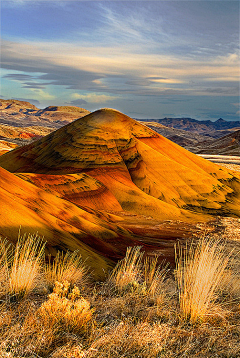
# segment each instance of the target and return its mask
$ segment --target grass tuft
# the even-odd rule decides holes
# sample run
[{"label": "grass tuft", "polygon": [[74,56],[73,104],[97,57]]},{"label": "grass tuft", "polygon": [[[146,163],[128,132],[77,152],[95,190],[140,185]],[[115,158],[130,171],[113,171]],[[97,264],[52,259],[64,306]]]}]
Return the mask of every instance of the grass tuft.
[{"label": "grass tuft", "polygon": [[110,277],[110,282],[114,284],[119,291],[123,291],[137,287],[139,282],[142,277],[142,261],[144,253],[140,251],[141,247],[138,246],[134,247],[128,247],[126,253],[124,260],[119,261],[115,268],[114,268]]},{"label": "grass tuft", "polygon": [[164,264],[158,265],[158,258],[156,257],[146,257],[143,264],[144,277],[144,281],[147,288],[148,295],[152,298],[158,298],[162,297],[163,294],[164,296],[163,284],[166,277],[168,271],[167,269],[167,265],[164,266]]},{"label": "grass tuft", "polygon": [[2,296],[7,294],[9,290],[9,269],[8,264],[11,259],[12,247],[12,245],[8,243],[9,242],[5,239],[0,238],[0,278],[1,276],[0,285],[0,294],[1,298]]},{"label": "grass tuft", "polygon": [[72,285],[77,284],[75,285],[85,284],[87,280],[88,271],[82,260],[81,256],[78,251],[70,252],[63,253],[65,252],[58,252],[55,258],[51,261],[51,257],[50,255],[48,261],[45,266],[45,277],[48,285],[52,290],[56,282],[64,283],[62,282],[67,281]]},{"label": "grass tuft", "polygon": [[20,299],[28,295],[36,286],[39,273],[40,275],[41,265],[45,248],[45,243],[41,237],[37,233],[33,235],[29,234],[27,237],[25,233],[22,237],[19,233],[18,241],[15,248],[12,260],[10,264],[9,275],[9,293],[11,299]]},{"label": "grass tuft", "polygon": [[190,248],[186,247],[186,250],[179,249],[177,254],[176,261],[177,266],[176,270],[176,274],[179,291],[180,313],[181,317],[185,320],[189,320],[192,324],[203,321],[213,314],[221,316],[223,312],[222,308],[217,304],[218,294],[218,290],[224,277],[225,271],[229,262],[231,254],[225,255],[224,246],[217,241],[216,242],[208,238],[200,240],[195,249],[191,244]]}]

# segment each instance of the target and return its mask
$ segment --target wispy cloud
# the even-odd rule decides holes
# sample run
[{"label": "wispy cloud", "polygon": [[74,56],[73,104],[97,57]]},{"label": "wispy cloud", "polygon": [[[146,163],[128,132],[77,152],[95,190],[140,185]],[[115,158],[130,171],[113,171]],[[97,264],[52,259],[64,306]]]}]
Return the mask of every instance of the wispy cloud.
[{"label": "wispy cloud", "polygon": [[40,79],[36,76],[32,76],[27,74],[15,73],[11,73],[9,74],[3,75],[3,78],[19,82],[23,83],[22,84],[22,88],[39,89],[45,89],[46,87],[47,86],[53,84],[50,82],[44,82],[40,81],[36,82],[36,80]]},{"label": "wispy cloud", "polygon": [[8,79],[22,82],[23,81],[31,80],[35,77],[26,74],[20,73],[21,74],[17,73],[11,73],[13,74],[8,74],[3,76],[3,78],[7,78]]},{"label": "wispy cloud", "polygon": [[236,102],[238,103],[232,103],[233,106],[237,107],[238,111],[237,109],[236,115],[240,115],[240,102]]},{"label": "wispy cloud", "polygon": [[[155,20],[149,21],[150,15],[149,10],[149,6],[143,3],[143,7],[138,7],[133,3],[130,2],[127,11],[120,11],[119,9],[120,3],[118,6],[110,7],[108,3],[100,3],[99,5],[101,12],[101,19],[102,25],[100,29],[100,35],[106,40],[106,36],[108,39],[108,41],[112,39],[116,43],[121,43],[125,42],[129,43],[134,44],[133,41],[147,45],[147,43],[151,46],[156,43],[153,35],[157,28],[158,34],[161,32],[161,17],[158,17],[158,21]],[[116,33],[118,35],[116,38]]]},{"label": "wispy cloud", "polygon": [[[211,95],[233,95],[233,91],[237,90],[237,86],[232,86],[232,82],[239,82],[239,62],[237,52],[216,58],[210,58],[207,62],[198,61],[194,59],[182,58],[168,55],[162,56],[155,54],[132,54],[129,47],[113,48],[84,47],[64,43],[34,42],[20,43],[4,41],[2,48],[2,67],[9,70],[22,71],[23,75],[11,73],[4,77],[6,78],[23,82],[23,86],[31,88],[37,87],[41,88],[51,85],[60,85],[72,89],[99,92],[119,93],[123,90],[127,92],[142,93],[142,87],[146,94],[158,95],[164,92],[173,93],[179,92],[196,94],[203,93]],[[43,74],[31,78],[30,72],[37,72]],[[228,92],[230,86],[233,90]],[[211,80],[211,87],[208,86]],[[218,85],[221,80],[221,87]]]}]

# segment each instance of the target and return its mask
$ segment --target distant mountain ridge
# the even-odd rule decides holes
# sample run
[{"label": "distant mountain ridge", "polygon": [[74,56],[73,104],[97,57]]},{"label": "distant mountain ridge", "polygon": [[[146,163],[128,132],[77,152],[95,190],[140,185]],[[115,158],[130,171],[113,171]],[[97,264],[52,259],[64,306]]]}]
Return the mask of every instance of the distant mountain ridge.
[{"label": "distant mountain ridge", "polygon": [[146,125],[153,130],[167,138],[172,141],[184,147],[192,146],[198,143],[206,140],[206,136],[191,132],[183,130],[165,126],[159,123],[155,122],[142,122],[144,121],[140,122]]},{"label": "distant mountain ridge", "polygon": [[209,120],[198,120],[191,118],[168,118],[166,117],[162,119],[152,119],[140,120],[143,121],[152,122],[156,122],[168,127],[170,127],[187,131],[196,132],[199,134],[207,134],[211,135],[211,132],[221,130],[226,130],[240,127],[240,121],[227,121],[221,118],[220,117],[217,121],[213,122]]}]

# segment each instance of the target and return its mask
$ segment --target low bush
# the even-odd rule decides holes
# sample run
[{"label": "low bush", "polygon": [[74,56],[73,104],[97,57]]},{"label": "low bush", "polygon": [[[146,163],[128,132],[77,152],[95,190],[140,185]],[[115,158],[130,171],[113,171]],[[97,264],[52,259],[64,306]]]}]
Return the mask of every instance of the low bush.
[{"label": "low bush", "polygon": [[70,289],[70,283],[66,281],[62,283],[56,282],[52,293],[49,295],[48,300],[43,303],[39,309],[38,313],[43,324],[48,327],[52,327],[58,331],[64,330],[71,331],[77,333],[82,333],[86,332],[90,322],[92,322],[93,311],[90,307],[90,303],[80,295],[80,291],[75,285],[73,289]]}]

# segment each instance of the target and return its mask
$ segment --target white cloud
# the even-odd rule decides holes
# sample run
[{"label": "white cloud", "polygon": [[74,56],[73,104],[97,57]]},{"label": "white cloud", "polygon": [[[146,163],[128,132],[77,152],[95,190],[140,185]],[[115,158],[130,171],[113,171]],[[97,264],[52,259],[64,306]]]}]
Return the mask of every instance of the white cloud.
[{"label": "white cloud", "polygon": [[184,83],[184,80],[174,79],[165,78],[157,79],[153,79],[149,78],[150,81],[154,83],[158,83],[173,84],[177,84]]},{"label": "white cloud", "polygon": [[57,98],[53,95],[49,94],[49,93],[44,91],[41,89],[29,89],[32,91],[36,93],[37,93],[38,98],[41,100],[51,100]]},{"label": "white cloud", "polygon": [[237,113],[236,111],[236,115],[240,115],[240,102],[236,102],[238,103],[233,103],[231,104],[238,108]]},{"label": "white cloud", "polygon": [[114,100],[119,97],[113,96],[112,96],[101,94],[93,93],[85,94],[73,93],[72,96],[73,99],[80,99],[85,101],[89,103],[104,103],[108,101]]}]

